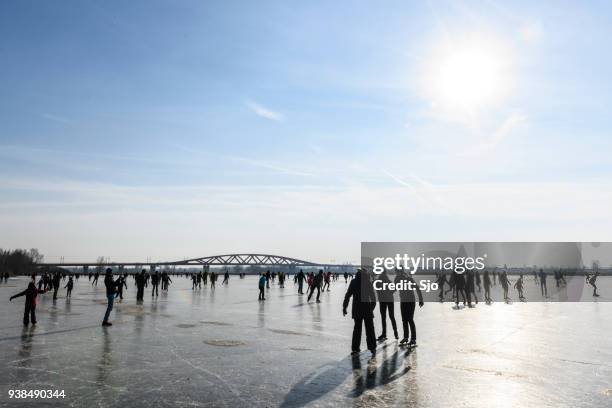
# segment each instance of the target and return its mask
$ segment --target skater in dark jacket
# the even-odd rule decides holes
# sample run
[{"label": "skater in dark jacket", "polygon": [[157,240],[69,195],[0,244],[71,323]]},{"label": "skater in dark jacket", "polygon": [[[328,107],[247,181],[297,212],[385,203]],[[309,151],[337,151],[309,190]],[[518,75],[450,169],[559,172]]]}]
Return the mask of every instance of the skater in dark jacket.
[{"label": "skater in dark jacket", "polygon": [[[390,290],[387,285],[387,289],[379,290],[378,295],[382,327],[382,333],[377,340],[382,341],[387,340],[386,331],[386,322],[387,312],[391,321],[395,339],[398,339],[398,335],[397,326],[394,314],[394,290]],[[388,285],[391,281],[387,274],[386,269],[378,278],[382,283]]]},{"label": "skater in dark jacket", "polygon": [[10,301],[18,297],[24,296],[26,297],[23,323],[26,327],[31,321],[34,326],[37,323],[36,316],[36,303],[37,295],[46,292],[43,290],[37,289],[35,283],[36,276],[33,274],[26,290],[10,297]]},{"label": "skater in dark jacket", "polygon": [[397,274],[395,280],[396,284],[403,281],[411,283],[414,290],[405,290],[399,291],[400,295],[400,307],[403,329],[403,338],[400,342],[400,345],[408,346],[412,348],[417,346],[416,341],[416,326],[414,320],[414,316],[416,305],[415,291],[417,294],[420,308],[424,305],[422,294],[419,287],[411,275],[406,273],[403,269],[400,269]]},{"label": "skater in dark jacket", "polygon": [[116,282],[113,278],[112,269],[107,267],[105,275],[104,282],[106,290],[107,302],[107,309],[103,319],[102,326],[110,326],[113,324],[109,320],[110,314],[113,308],[114,300],[117,295],[117,287],[119,283],[120,277]]},{"label": "skater in dark jacket", "polygon": [[373,312],[376,305],[376,298],[373,287],[366,273],[360,269],[350,283],[343,302],[343,315],[347,315],[347,310],[350,299],[352,296],[352,317],[354,320],[354,326],[352,340],[352,354],[358,354],[360,350],[362,328],[362,324],[365,325],[367,346],[374,358],[376,351],[376,340],[373,320],[374,316]]},{"label": "skater in dark jacket", "polygon": [[53,300],[56,300],[57,298],[59,287],[60,289],[61,276],[59,272],[57,272],[53,275],[52,279],[53,295]]},{"label": "skater in dark jacket", "polygon": [[66,297],[69,298],[71,297],[71,293],[73,288],[74,283],[73,278],[71,275],[67,283],[64,288],[68,290],[67,291]]}]

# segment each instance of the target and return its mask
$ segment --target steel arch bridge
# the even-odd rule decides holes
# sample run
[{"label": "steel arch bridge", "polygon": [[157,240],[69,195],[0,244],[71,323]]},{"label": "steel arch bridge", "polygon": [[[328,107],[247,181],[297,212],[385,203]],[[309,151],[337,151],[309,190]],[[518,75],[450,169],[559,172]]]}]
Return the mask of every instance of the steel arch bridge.
[{"label": "steel arch bridge", "polygon": [[283,256],[264,254],[230,254],[226,255],[219,255],[190,259],[173,264],[188,265],[200,265],[223,266],[304,266],[328,266],[325,264],[320,264],[316,263]]},{"label": "steel arch bridge", "polygon": [[354,266],[347,264],[333,264],[312,262],[284,256],[267,254],[257,254],[243,253],[241,254],[233,254],[217,255],[176,261],[164,262],[155,262],[151,261],[143,262],[95,262],[91,263],[75,262],[45,263],[38,263],[37,266],[44,267],[84,267],[115,266],[258,266],[319,267],[341,267]]}]

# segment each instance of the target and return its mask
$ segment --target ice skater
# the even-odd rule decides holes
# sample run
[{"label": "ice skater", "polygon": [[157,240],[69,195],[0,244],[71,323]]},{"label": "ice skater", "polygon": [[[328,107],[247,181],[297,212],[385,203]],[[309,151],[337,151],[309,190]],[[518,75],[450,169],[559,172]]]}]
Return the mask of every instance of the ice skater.
[{"label": "ice skater", "polygon": [[404,345],[412,348],[417,347],[416,338],[416,325],[414,321],[414,315],[416,307],[416,300],[414,292],[416,291],[419,299],[419,307],[423,307],[424,303],[421,291],[419,287],[414,280],[411,275],[406,274],[402,268],[396,276],[395,283],[411,283],[413,290],[407,289],[399,291],[400,297],[400,308],[402,320],[403,332],[403,338],[400,342],[400,345]]},{"label": "ice skater", "polygon": [[449,294],[447,293],[452,292],[452,298],[454,298],[456,293],[455,292],[456,280],[455,278],[456,274],[454,271],[450,276],[447,283],[448,283],[449,289],[444,292],[444,295]]},{"label": "ice skater", "polygon": [[144,297],[144,290],[146,286],[147,288],[147,283],[144,269],[142,269],[140,273],[135,276],[135,282],[137,289],[137,302],[142,302]]},{"label": "ice skater", "polygon": [[460,306],[459,305],[459,295],[461,295],[463,300],[463,304],[465,307],[466,303],[465,280],[464,275],[453,271],[454,283],[454,290],[456,307]]},{"label": "ice skater", "polygon": [[478,299],[475,290],[475,279],[474,272],[471,270],[465,272],[466,278],[466,293],[467,297],[468,307],[472,307],[472,302],[471,304],[472,297],[472,295],[474,299],[476,304],[478,304]]},{"label": "ice skater", "polygon": [[111,312],[113,308],[114,300],[117,294],[117,288],[118,282],[114,281],[111,268],[107,268],[105,275],[104,282],[106,290],[107,302],[107,308],[103,319],[102,326],[112,326],[112,323],[108,321]]},{"label": "ice skater", "polygon": [[73,277],[71,276],[70,276],[68,281],[64,288],[67,289],[66,297],[69,298],[71,297],[71,293],[74,285]]},{"label": "ice skater", "polygon": [[279,286],[280,288],[284,288],[284,284],[286,277],[284,272],[279,272],[278,279],[279,277]]},{"label": "ice skater", "polygon": [[224,280],[222,281],[222,285],[225,284],[225,285],[229,285],[229,281],[230,275],[229,277],[229,273],[226,269],[224,276]]},{"label": "ice skater", "polygon": [[321,283],[322,285],[323,277],[323,271],[319,270],[318,274],[314,277],[313,281],[307,301],[309,302],[316,288],[317,292],[316,303],[320,303]]},{"label": "ice skater", "polygon": [[31,278],[27,288],[23,291],[15,295],[11,296],[9,300],[11,301],[16,298],[23,296],[26,296],[23,322],[24,326],[28,326],[31,320],[32,325],[36,325],[37,321],[36,316],[36,310],[37,298],[38,294],[44,294],[46,291],[37,288],[35,284],[36,275],[32,273]]},{"label": "ice skater", "polygon": [[61,276],[59,272],[56,272],[53,276],[52,280],[53,294],[53,300],[57,300],[58,291],[60,287],[61,280]]},{"label": "ice skater", "polygon": [[331,276],[331,272],[328,271],[325,275],[324,273],[324,282],[323,286],[322,291],[330,291],[330,284]]},{"label": "ice skater", "polygon": [[598,297],[601,295],[597,294],[597,289],[596,282],[598,275],[599,277],[599,273],[597,270],[594,275],[589,278],[588,282],[593,288],[593,297]]},{"label": "ice skater", "polygon": [[265,293],[266,277],[264,273],[262,273],[259,278],[258,283],[259,293],[258,300],[265,300]]},{"label": "ice skater", "polygon": [[504,299],[505,301],[509,301],[511,300],[508,295],[509,287],[511,283],[507,276],[507,272],[503,271],[500,276],[499,278],[501,286],[502,286]]},{"label": "ice skater", "polygon": [[376,354],[376,340],[373,317],[374,318],[373,312],[376,305],[376,298],[373,287],[366,273],[359,269],[355,277],[350,283],[343,302],[343,315],[346,316],[349,302],[352,296],[352,312],[351,316],[354,321],[354,325],[352,339],[352,350],[351,354],[355,355],[360,353],[362,326],[365,326],[366,336],[366,345],[374,358]]},{"label": "ice skater", "polygon": [[158,296],[160,280],[160,275],[158,271],[156,271],[151,277],[152,293],[152,297],[154,296]]},{"label": "ice skater", "polygon": [[540,283],[541,293],[543,297],[548,298],[547,290],[546,279],[547,277],[545,272],[540,267],[539,273]]},{"label": "ice skater", "polygon": [[491,282],[492,284],[491,279],[488,271],[486,269],[483,275],[483,284],[485,292],[484,294],[486,303],[487,302],[492,302],[492,300],[490,296]]},{"label": "ice skater", "polygon": [[161,277],[161,281],[162,291],[168,291],[169,287],[169,284],[172,283],[172,280],[167,272],[163,271]]},{"label": "ice skater", "polygon": [[439,288],[439,292],[438,296],[441,303],[444,299],[444,285],[447,283],[446,278],[446,274],[444,273],[440,273],[436,279],[436,283],[437,283]]},{"label": "ice skater", "polygon": [[524,283],[523,279],[523,275],[524,274],[520,273],[518,278],[514,285],[514,287],[517,291],[519,296],[519,300],[524,301],[525,301],[525,298],[523,293]]},{"label": "ice skater", "polygon": [[123,300],[123,290],[124,288],[127,289],[127,285],[125,277],[120,275],[120,276],[117,281],[117,298],[118,296],[120,300]]},{"label": "ice skater", "polygon": [[378,296],[382,327],[382,332],[377,341],[383,341],[387,339],[386,330],[387,326],[386,323],[387,311],[392,325],[395,339],[399,339],[396,322],[394,314],[394,294],[395,290],[388,289],[388,285],[391,281],[387,274],[386,269],[379,276],[378,278],[382,283],[381,287],[386,288],[382,290],[378,290]]},{"label": "ice skater", "polygon": [[304,272],[300,269],[299,273],[296,275],[296,279],[298,284],[298,293],[299,295],[303,295],[303,287],[304,281],[306,278]]}]

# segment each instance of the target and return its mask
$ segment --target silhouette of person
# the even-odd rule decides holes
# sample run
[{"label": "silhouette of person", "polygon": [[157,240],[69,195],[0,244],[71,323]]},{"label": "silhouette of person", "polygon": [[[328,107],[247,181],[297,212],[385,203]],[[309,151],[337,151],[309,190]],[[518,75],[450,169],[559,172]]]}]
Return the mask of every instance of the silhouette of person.
[{"label": "silhouette of person", "polygon": [[327,291],[330,291],[330,286],[331,272],[328,271],[328,272],[324,274],[324,284],[322,290],[323,291],[325,291],[327,287]]},{"label": "silhouette of person", "polygon": [[160,281],[160,275],[158,271],[154,272],[151,277],[152,291],[152,296],[158,296],[159,287]]},{"label": "silhouette of person", "polygon": [[285,273],[281,271],[278,275],[279,282],[279,286],[280,288],[284,288],[285,277]]},{"label": "silhouette of person", "polygon": [[258,300],[265,300],[265,287],[267,279],[266,280],[266,276],[263,272],[258,280],[259,294]]},{"label": "silhouette of person", "polygon": [[467,297],[468,307],[472,307],[471,302],[472,296],[474,297],[476,305],[477,303],[478,305],[478,300],[477,296],[475,292],[475,276],[472,270],[469,270],[465,272],[466,278],[466,293]]},{"label": "silhouette of person", "polygon": [[600,296],[597,292],[596,280],[599,275],[599,271],[596,271],[594,275],[590,277],[588,283],[594,288],[593,292],[593,296],[595,297],[599,297]]},{"label": "silhouette of person", "polygon": [[499,280],[502,287],[503,291],[504,300],[506,301],[511,300],[508,295],[509,285],[510,287],[511,283],[507,276],[507,272],[504,270],[499,277]]},{"label": "silhouette of person", "polygon": [[300,269],[299,273],[296,276],[297,281],[298,285],[298,294],[303,295],[303,285],[304,281],[306,278],[304,272]]},{"label": "silhouette of person", "polygon": [[64,288],[68,290],[67,291],[66,297],[69,298],[71,297],[71,293],[73,288],[74,283],[73,278],[74,277],[70,276],[68,281]]},{"label": "silhouette of person", "polygon": [[541,293],[543,297],[548,297],[547,292],[546,277],[547,277],[545,272],[544,272],[542,268],[540,268],[539,273],[540,283]]},{"label": "silhouette of person", "polygon": [[525,298],[524,299],[523,289],[524,285],[523,278],[523,273],[520,273],[518,278],[514,285],[514,287],[517,291],[519,296],[519,298],[522,302]]},{"label": "silhouette of person", "polygon": [[99,274],[97,271],[94,275],[94,280],[93,278],[92,286],[97,286],[99,275]]},{"label": "silhouette of person", "polygon": [[22,296],[26,296],[25,303],[23,322],[24,326],[28,326],[31,320],[32,325],[36,325],[37,321],[36,316],[36,300],[38,294],[44,294],[46,291],[37,288],[35,284],[36,275],[32,273],[31,278],[27,288],[23,291],[17,294],[10,297],[9,301]]},{"label": "silhouette of person", "polygon": [[554,273],[554,278],[556,282],[556,287],[559,288],[560,286],[560,272],[557,270],[555,270]]},{"label": "silhouette of person", "polygon": [[456,281],[455,276],[458,275],[454,272],[452,272],[449,279],[448,280],[449,289],[444,292],[445,295],[450,292],[452,292],[452,297],[454,298],[456,295],[455,287],[456,285]]},{"label": "silhouette of person", "polygon": [[107,267],[105,275],[104,282],[106,290],[107,302],[107,307],[102,324],[102,326],[110,326],[113,324],[108,321],[111,312],[113,308],[114,300],[116,296],[117,292],[116,287],[117,289],[118,282],[113,281],[112,269]]},{"label": "silhouette of person", "polygon": [[311,286],[309,295],[307,299],[308,303],[309,302],[314,292],[315,288],[317,289],[317,293],[316,302],[320,303],[321,284],[323,280],[323,271],[319,270],[318,274],[313,278],[313,282]]},{"label": "silhouette of person", "polygon": [[373,357],[376,355],[376,340],[373,320],[374,316],[373,312],[376,305],[376,298],[373,287],[366,273],[359,269],[354,278],[350,283],[344,298],[343,305],[343,315],[346,316],[349,302],[352,296],[352,312],[351,316],[354,321],[354,326],[352,338],[352,355],[360,353],[362,326],[365,326],[366,336],[366,344]]},{"label": "silhouette of person", "polygon": [[58,291],[60,287],[61,280],[61,276],[59,272],[56,272],[53,276],[52,280],[53,292],[53,300],[56,300],[57,298]]},{"label": "silhouette of person", "polygon": [[118,280],[117,281],[117,293],[120,300],[123,300],[123,292],[124,286],[126,290],[127,289],[127,285],[126,281],[125,276],[120,276]]},{"label": "silhouette of person", "polygon": [[412,285],[412,290],[408,289],[399,291],[400,297],[400,306],[403,330],[403,338],[400,342],[400,345],[407,345],[410,347],[416,347],[416,325],[414,321],[414,315],[416,307],[416,300],[414,292],[417,292],[419,300],[419,307],[423,307],[424,303],[421,291],[419,287],[414,280],[411,275],[406,274],[404,270],[402,269],[398,271],[395,279],[395,283],[405,282]]},{"label": "silhouette of person", "polygon": [[224,281],[223,279],[222,284],[224,284],[228,285],[229,283],[229,273],[226,269],[224,276]]},{"label": "silhouette of person", "polygon": [[437,283],[439,288],[439,292],[438,296],[440,301],[443,301],[444,293],[444,285],[447,283],[446,278],[446,274],[444,273],[440,273],[436,280],[436,284]]},{"label": "silhouette of person", "polygon": [[489,302],[493,302],[490,296],[490,289],[492,284],[490,276],[488,271],[486,269],[483,275],[483,283],[485,291],[485,301]]},{"label": "silhouette of person", "polygon": [[382,341],[387,340],[386,331],[386,321],[387,311],[391,322],[395,339],[399,339],[397,328],[397,326],[394,314],[394,300],[393,295],[395,291],[388,289],[388,286],[383,286],[384,285],[388,285],[391,281],[385,269],[378,277],[378,278],[382,283],[383,289],[377,291],[380,309],[382,328],[382,332],[377,340]]},{"label": "silhouette of person", "polygon": [[461,295],[463,300],[463,304],[465,305],[466,304],[465,281],[464,274],[460,274],[456,272],[453,272],[454,284],[454,290],[455,294],[456,306],[460,305],[459,304],[459,295]]},{"label": "silhouette of person", "polygon": [[162,289],[162,291],[168,291],[169,287],[169,284],[172,283],[172,280],[168,274],[164,271],[161,276],[161,280],[162,284],[161,283]]},{"label": "silhouette of person", "polygon": [[140,273],[135,276],[135,281],[137,289],[137,301],[143,301],[144,295],[144,290],[147,285],[145,273],[145,272],[144,268]]}]

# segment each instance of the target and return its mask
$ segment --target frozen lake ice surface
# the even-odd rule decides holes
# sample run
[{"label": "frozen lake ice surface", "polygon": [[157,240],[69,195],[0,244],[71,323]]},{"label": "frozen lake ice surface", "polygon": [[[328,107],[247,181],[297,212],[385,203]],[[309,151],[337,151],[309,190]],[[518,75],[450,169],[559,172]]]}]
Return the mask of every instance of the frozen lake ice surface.
[{"label": "frozen lake ice surface", "polygon": [[[473,308],[453,308],[454,304],[428,302],[415,312],[419,347],[412,351],[399,346],[388,322],[388,340],[379,343],[375,360],[366,350],[356,357],[349,356],[353,320],[342,316],[342,301],[347,285],[342,277],[331,285],[331,291],[321,294],[321,303],[307,302],[306,296],[299,296],[291,278],[282,289],[273,283],[264,302],[258,301],[257,278],[232,276],[228,285],[191,290],[191,279],[175,276],[169,290],[152,298],[149,285],[142,305],[136,304],[134,283],[130,277],[123,301],[116,301],[111,317],[112,327],[100,326],[107,302],[102,276],[96,288],[83,275],[76,283],[70,300],[65,298],[65,289],[60,289],[60,297],[54,302],[50,293],[39,296],[37,326],[22,327],[24,297],[9,302],[9,297],[27,287],[27,277],[14,278],[0,285],[0,406],[150,407],[157,406],[221,407],[330,406],[389,407],[612,407],[612,311],[610,278],[600,278],[600,298],[595,302],[569,303],[542,302],[482,303]],[[17,400],[7,398],[9,390],[64,389],[66,398],[54,400]],[[375,331],[380,335],[380,314],[375,310]],[[395,310],[401,336],[401,318],[397,304]]]}]

